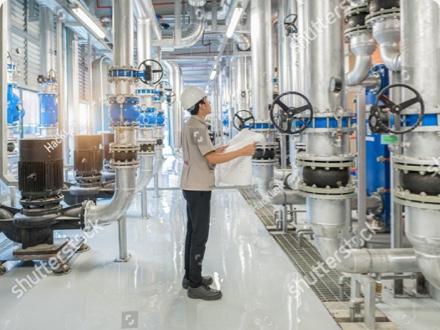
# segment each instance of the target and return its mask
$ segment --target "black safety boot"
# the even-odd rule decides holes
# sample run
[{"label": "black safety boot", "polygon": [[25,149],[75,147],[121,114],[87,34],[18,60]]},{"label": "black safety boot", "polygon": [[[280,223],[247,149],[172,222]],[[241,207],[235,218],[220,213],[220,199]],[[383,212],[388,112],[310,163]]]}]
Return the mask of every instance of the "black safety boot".
[{"label": "black safety boot", "polygon": [[214,289],[209,287],[209,286],[202,284],[202,285],[196,288],[189,287],[187,293],[188,297],[192,299],[198,299],[210,301],[222,299],[222,292],[219,290]]},{"label": "black safety boot", "polygon": [[[202,284],[207,285],[205,286],[210,286],[213,282],[213,278],[210,276],[205,276],[203,277],[202,278]],[[182,284],[183,289],[188,289],[189,287],[189,280],[183,277]]]}]

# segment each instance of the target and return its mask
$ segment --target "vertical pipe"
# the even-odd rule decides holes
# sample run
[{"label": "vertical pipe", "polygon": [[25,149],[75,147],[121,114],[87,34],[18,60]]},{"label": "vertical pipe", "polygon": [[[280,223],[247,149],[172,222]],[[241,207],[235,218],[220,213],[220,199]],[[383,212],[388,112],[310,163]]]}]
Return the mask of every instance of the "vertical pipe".
[{"label": "vertical pipe", "polygon": [[175,19],[175,40],[176,44],[180,44],[182,36],[182,24],[181,20],[182,14],[182,1],[180,0],[176,0],[174,1]]},{"label": "vertical pipe", "polygon": [[9,1],[4,1],[0,8],[0,26],[1,30],[0,51],[0,80],[2,83],[0,87],[0,97],[1,103],[0,114],[1,128],[0,133],[1,145],[0,170],[1,180],[8,185],[17,185],[17,181],[10,174],[8,170],[8,162],[7,151],[8,137],[7,114],[7,82],[8,76],[7,71],[7,65],[8,61],[7,57],[7,53],[9,49]]},{"label": "vertical pipe", "polygon": [[42,69],[41,73],[46,76],[51,70],[55,70],[54,55],[55,48],[54,43],[54,39],[53,30],[55,22],[54,21],[54,16],[49,8],[45,6],[41,6],[40,11],[40,15],[41,37],[41,50],[42,48],[41,57]]},{"label": "vertical pipe", "polygon": [[152,36],[151,23],[150,19],[139,18],[137,22],[137,51],[138,49],[137,58],[138,64],[147,59],[152,59],[151,45],[152,47]]},{"label": "vertical pipe", "polygon": [[114,261],[121,262],[127,262],[129,258],[130,257],[128,252],[127,237],[127,229],[126,216],[124,215],[119,219],[118,224],[118,230],[119,252],[119,258]]},{"label": "vertical pipe", "polygon": [[271,21],[271,1],[251,0],[250,16],[251,24],[251,36],[252,68],[253,80],[252,78],[253,111],[256,121],[269,121],[268,106],[272,97],[269,93],[272,85],[272,73],[271,60],[266,57],[272,57],[271,50],[271,30],[272,26]]},{"label": "vertical pipe", "polygon": [[[58,130],[60,134],[65,135],[66,133],[65,131],[68,125],[66,114],[67,106],[67,89],[65,75],[66,77],[66,60],[65,33],[64,28],[62,14],[57,15],[56,28],[56,53],[57,55],[56,60],[58,87],[58,105],[59,109],[58,114]],[[66,155],[68,154],[69,150],[68,143],[63,143],[63,149],[64,159],[67,159]]]},{"label": "vertical pipe", "polygon": [[361,106],[361,101],[360,92],[357,92],[356,99],[356,105],[357,123],[358,121],[357,130],[357,145],[358,155],[357,160],[358,176],[358,197],[357,201],[358,215],[358,223],[357,234],[359,235],[367,228],[366,221],[367,221],[366,216],[367,212],[366,203],[367,198],[366,179],[366,115],[365,110]]}]

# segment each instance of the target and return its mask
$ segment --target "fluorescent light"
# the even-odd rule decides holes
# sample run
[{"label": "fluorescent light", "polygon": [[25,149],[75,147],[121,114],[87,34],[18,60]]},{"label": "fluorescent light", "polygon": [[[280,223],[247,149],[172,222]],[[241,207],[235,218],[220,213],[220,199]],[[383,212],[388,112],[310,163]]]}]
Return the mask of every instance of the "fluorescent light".
[{"label": "fluorescent light", "polygon": [[80,6],[77,6],[71,9],[75,17],[83,23],[88,29],[88,30],[98,38],[103,40],[106,36],[106,32],[103,29],[96,21],[85,9]]},{"label": "fluorescent light", "polygon": [[240,19],[244,9],[241,7],[237,6],[234,10],[232,17],[229,23],[226,33],[226,37],[229,39],[231,38],[235,31]]},{"label": "fluorescent light", "polygon": [[210,80],[214,80],[216,76],[217,72],[216,70],[213,70],[210,75]]}]

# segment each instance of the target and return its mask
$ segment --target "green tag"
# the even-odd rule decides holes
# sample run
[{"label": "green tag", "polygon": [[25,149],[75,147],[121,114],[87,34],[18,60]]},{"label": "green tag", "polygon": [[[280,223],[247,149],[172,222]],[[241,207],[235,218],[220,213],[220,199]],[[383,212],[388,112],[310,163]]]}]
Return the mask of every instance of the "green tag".
[{"label": "green tag", "polygon": [[381,135],[381,144],[385,145],[389,145],[398,144],[398,137],[395,135]]}]

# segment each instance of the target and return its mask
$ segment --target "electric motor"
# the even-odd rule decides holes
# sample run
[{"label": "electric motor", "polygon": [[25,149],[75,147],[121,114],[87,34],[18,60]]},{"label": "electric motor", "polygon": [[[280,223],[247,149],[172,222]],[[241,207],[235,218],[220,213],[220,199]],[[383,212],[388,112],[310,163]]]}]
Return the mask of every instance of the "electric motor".
[{"label": "electric motor", "polygon": [[100,177],[103,164],[103,159],[102,140],[101,135],[95,134],[97,135],[75,135],[74,168],[77,178],[82,177]]}]

